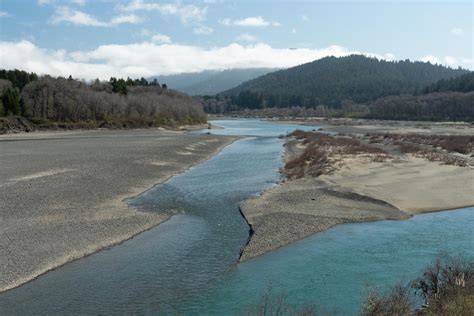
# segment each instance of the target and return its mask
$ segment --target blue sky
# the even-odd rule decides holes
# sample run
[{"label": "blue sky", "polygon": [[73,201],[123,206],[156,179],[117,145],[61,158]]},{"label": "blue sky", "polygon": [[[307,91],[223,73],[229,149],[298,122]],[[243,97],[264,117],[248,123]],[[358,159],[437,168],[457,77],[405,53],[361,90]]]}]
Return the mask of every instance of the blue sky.
[{"label": "blue sky", "polygon": [[361,1],[337,2],[307,1],[235,1],[213,0],[190,1],[124,0],[0,0],[0,68],[17,68],[56,75],[70,75],[87,79],[98,77],[105,79],[112,75],[133,77],[217,69],[257,67],[288,67],[331,55],[342,56],[353,53],[361,53],[386,59],[410,59],[474,69],[473,54],[473,2],[411,2]]}]

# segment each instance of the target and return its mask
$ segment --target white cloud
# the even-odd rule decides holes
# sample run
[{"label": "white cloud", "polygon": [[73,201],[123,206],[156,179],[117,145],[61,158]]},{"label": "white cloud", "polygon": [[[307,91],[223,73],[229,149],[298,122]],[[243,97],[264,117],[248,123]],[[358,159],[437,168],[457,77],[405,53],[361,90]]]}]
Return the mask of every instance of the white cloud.
[{"label": "white cloud", "polygon": [[98,20],[92,16],[86,13],[80,11],[74,10],[68,7],[60,7],[56,9],[54,14],[50,20],[52,24],[59,24],[62,22],[67,22],[75,25],[96,26],[104,27],[107,26],[107,23]]},{"label": "white cloud", "polygon": [[463,29],[461,28],[456,27],[451,29],[451,34],[455,36],[461,36],[463,33]]},{"label": "white cloud", "polygon": [[445,56],[444,60],[447,65],[452,66],[459,65],[459,62],[455,57],[451,56]]},{"label": "white cloud", "polygon": [[295,28],[292,28],[292,29],[291,33],[294,34],[298,33],[297,32]]},{"label": "white cloud", "polygon": [[9,17],[10,16],[9,13],[8,13],[4,11],[0,11],[0,18],[5,17]]},{"label": "white cloud", "polygon": [[274,21],[269,21],[265,20],[262,16],[258,16],[254,17],[249,17],[242,19],[232,20],[228,18],[223,19],[219,20],[219,23],[226,26],[232,26],[253,27],[263,27],[274,26],[278,26],[282,25],[278,22]]},{"label": "white cloud", "polygon": [[235,39],[240,42],[244,41],[245,42],[256,42],[258,39],[254,36],[247,33],[243,33],[245,34],[241,34]]},{"label": "white cloud", "polygon": [[129,24],[137,24],[142,22],[144,20],[138,16],[134,14],[128,14],[126,15],[120,15],[113,18],[112,18],[108,24],[109,25]]},{"label": "white cloud", "polygon": [[309,21],[309,19],[307,15],[303,14],[302,16],[301,14],[301,19],[305,22]]},{"label": "white cloud", "polygon": [[469,58],[458,58],[453,56],[449,56],[449,55],[442,58],[441,59],[433,55],[428,55],[423,57],[422,57],[418,60],[425,62],[429,62],[432,64],[443,64],[454,68],[459,67],[461,67],[469,69],[474,69],[474,60]]},{"label": "white cloud", "polygon": [[131,12],[138,11],[157,11],[163,15],[174,15],[179,17],[184,24],[190,21],[204,21],[206,17],[207,11],[207,7],[202,8],[194,5],[189,4],[173,3],[163,3],[145,2],[142,0],[135,0],[130,3],[125,5],[118,5],[119,10]]},{"label": "white cloud", "polygon": [[[173,74],[187,72],[197,72],[205,70],[219,70],[231,68],[257,68],[261,67],[276,68],[286,68],[308,62],[328,56],[344,56],[352,54],[361,54],[362,52],[350,50],[340,46],[335,45],[319,49],[309,49],[305,48],[291,49],[274,48],[266,44],[242,45],[234,43],[223,47],[204,48],[195,46],[175,44],[158,44],[151,41],[124,45],[102,45],[92,50],[84,51],[69,52],[62,50],[49,50],[38,47],[31,42],[25,40],[18,42],[0,42],[0,68],[11,69],[17,68],[42,74],[67,76],[71,74],[76,78],[93,79],[98,78],[107,79],[112,76],[121,77],[146,77],[161,74]],[[363,53],[367,55],[381,57],[375,54]]]},{"label": "white cloud", "polygon": [[210,27],[206,26],[198,26],[193,29],[193,32],[196,34],[208,35],[213,33],[214,31],[214,29]]},{"label": "white cloud", "polygon": [[68,23],[75,25],[84,26],[109,27],[127,23],[128,24],[136,24],[142,22],[141,18],[133,14],[121,15],[114,17],[108,22],[98,20],[98,19],[86,13],[64,6],[56,8],[55,12],[49,21],[53,24]]},{"label": "white cloud", "polygon": [[440,62],[438,58],[432,55],[427,55],[422,57],[421,56],[420,61],[432,63],[430,64],[439,64]]},{"label": "white cloud", "polygon": [[157,34],[153,36],[152,35],[152,40],[154,43],[161,44],[167,44],[171,43],[171,38],[169,36],[161,34]]},{"label": "white cloud", "polygon": [[394,54],[390,53],[387,53],[383,54],[383,59],[391,61],[396,60],[396,56]]}]

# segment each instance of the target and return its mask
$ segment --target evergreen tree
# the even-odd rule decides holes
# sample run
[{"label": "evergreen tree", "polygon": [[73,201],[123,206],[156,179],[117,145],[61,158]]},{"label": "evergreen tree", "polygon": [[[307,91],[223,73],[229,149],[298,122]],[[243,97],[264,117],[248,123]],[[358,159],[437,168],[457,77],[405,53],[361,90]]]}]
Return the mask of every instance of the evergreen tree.
[{"label": "evergreen tree", "polygon": [[115,77],[112,77],[109,82],[110,82],[112,86],[113,92],[119,93],[123,95],[126,95],[127,93],[127,82],[123,79],[121,78],[117,80]]},{"label": "evergreen tree", "polygon": [[16,89],[8,88],[4,93],[2,97],[3,111],[4,111],[6,115],[20,115],[21,113],[20,98],[18,93]]},{"label": "evergreen tree", "polygon": [[6,114],[3,104],[2,100],[1,99],[0,97],[0,117],[5,116]]}]

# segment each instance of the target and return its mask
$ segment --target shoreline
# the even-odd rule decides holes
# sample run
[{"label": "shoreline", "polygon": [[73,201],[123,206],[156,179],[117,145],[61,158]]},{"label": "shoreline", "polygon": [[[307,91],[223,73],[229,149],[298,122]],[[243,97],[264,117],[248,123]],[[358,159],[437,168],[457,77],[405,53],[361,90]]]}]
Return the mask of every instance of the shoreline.
[{"label": "shoreline", "polygon": [[[399,220],[408,219],[419,214],[447,211],[474,206],[474,171],[472,167],[472,157],[464,156],[467,162],[464,166],[451,165],[410,154],[403,154],[394,149],[392,144],[368,143],[369,135],[352,136],[340,131],[336,126],[332,131],[339,131],[343,140],[353,136],[361,142],[360,148],[375,147],[388,150],[384,153],[366,154],[340,154],[340,147],[320,147],[320,151],[326,152],[329,160],[325,160],[317,169],[307,169],[301,178],[293,179],[298,173],[289,174],[290,178],[258,196],[244,201],[240,204],[241,212],[254,232],[241,254],[238,262],[243,262],[341,224],[386,220]],[[300,156],[305,148],[301,146],[301,141],[286,138],[284,160],[287,162]],[[322,172],[318,177],[307,174],[315,171]]]},{"label": "shoreline", "polygon": [[[235,137],[231,137],[211,135],[194,135],[195,139],[194,144],[204,138],[220,139],[217,145],[213,141],[211,144],[215,147],[212,151],[207,150],[205,154],[198,159],[177,170],[169,172],[164,175],[146,181],[142,184],[136,184],[131,187],[126,188],[127,193],[120,194],[111,200],[102,202],[98,207],[112,209],[112,213],[117,213],[118,218],[112,214],[111,220],[117,220],[126,222],[123,225],[127,226],[127,219],[132,221],[132,226],[115,236],[109,236],[109,237],[94,243],[89,243],[81,249],[76,249],[60,256],[56,256],[47,264],[35,269],[26,275],[20,276],[9,282],[0,288],[0,293],[4,293],[12,290],[32,281],[45,274],[72,262],[118,245],[129,240],[142,233],[156,227],[169,219],[174,214],[168,214],[144,212],[134,207],[130,206],[128,201],[138,196],[167,181],[173,177],[207,161],[218,155],[220,151],[238,139]],[[165,132],[181,135],[191,135],[186,132]],[[100,212],[95,214],[98,218],[106,216]],[[161,131],[154,130],[150,133],[160,133]],[[113,134],[116,131],[108,131]],[[138,223],[133,224],[137,219]]]},{"label": "shoreline", "polygon": [[[461,209],[474,207],[474,202],[473,204],[461,205],[454,205],[448,208],[432,209],[426,209],[416,212],[407,212],[400,210],[407,217],[395,218],[368,218],[363,220],[345,221],[336,222],[333,224],[328,225],[305,234],[293,240],[287,240],[283,243],[273,248],[257,254],[245,255],[243,254],[249,249],[246,249],[249,245],[255,233],[252,223],[245,213],[246,206],[239,206],[239,211],[249,227],[249,237],[247,243],[242,248],[239,255],[238,263],[243,263],[247,261],[264,255],[275,250],[288,246],[297,241],[325,231],[342,224],[353,224],[380,221],[392,221],[407,220],[419,215],[433,213],[455,211]],[[278,187],[282,187],[286,185],[286,182],[279,182],[272,188],[266,191],[262,192],[260,196],[252,198],[241,203],[243,204],[251,200],[256,200],[267,194],[272,194],[272,191]]]},{"label": "shoreline", "polygon": [[[19,280],[18,284],[5,288],[0,288],[0,294],[6,293],[10,291],[14,290],[24,285],[34,281],[39,278],[48,273],[65,266],[66,265],[84,258],[88,257],[126,242],[143,233],[152,229],[169,220],[172,216],[168,216],[161,221],[153,224],[146,228],[124,239],[117,240],[116,242],[107,245],[101,246],[86,253],[78,256],[73,256],[65,260],[61,263],[57,265],[53,265],[41,272],[39,272],[35,275],[25,279]],[[131,208],[133,211],[137,212],[137,209]]]},{"label": "shoreline", "polygon": [[[241,213],[254,231],[239,258],[239,264],[272,251],[289,245],[297,241],[331,228],[340,224],[357,223],[384,220],[401,220],[410,218],[414,215],[402,211],[387,202],[328,185],[319,180],[307,179],[283,182],[264,192],[259,196],[243,201],[240,205]],[[304,196],[312,196],[309,200],[303,201]]]}]

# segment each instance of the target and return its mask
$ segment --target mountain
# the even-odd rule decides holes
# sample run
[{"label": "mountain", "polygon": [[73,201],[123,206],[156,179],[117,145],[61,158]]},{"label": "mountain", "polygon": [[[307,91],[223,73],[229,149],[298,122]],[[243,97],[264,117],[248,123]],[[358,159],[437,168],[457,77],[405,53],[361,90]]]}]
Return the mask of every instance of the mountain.
[{"label": "mountain", "polygon": [[244,82],[277,70],[278,69],[266,68],[252,68],[250,69],[231,69],[220,71],[206,71],[195,73],[187,73],[175,75],[163,76],[157,76],[149,78],[149,80],[157,79],[161,83],[166,83],[168,87],[192,95],[215,95],[220,92],[234,87]]},{"label": "mountain", "polygon": [[345,57],[328,57],[288,69],[274,72],[246,82],[232,89],[225,91],[221,95],[231,99],[234,104],[241,108],[283,107],[297,106],[314,107],[318,105],[326,105],[332,107],[340,107],[344,100],[349,100],[356,103],[363,103],[375,100],[379,98],[391,95],[416,94],[421,93],[426,86],[442,79],[448,79],[468,73],[467,70],[450,68],[423,62],[399,61],[385,61],[358,55],[352,55]]}]

